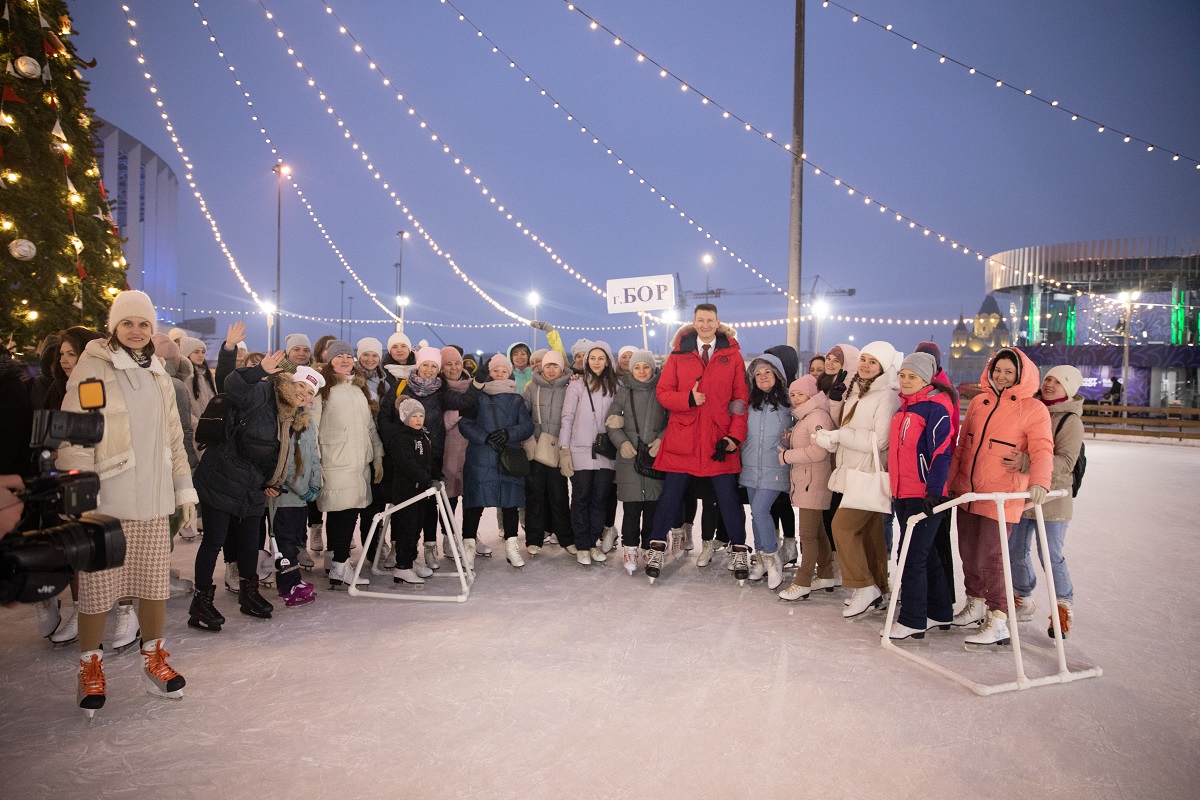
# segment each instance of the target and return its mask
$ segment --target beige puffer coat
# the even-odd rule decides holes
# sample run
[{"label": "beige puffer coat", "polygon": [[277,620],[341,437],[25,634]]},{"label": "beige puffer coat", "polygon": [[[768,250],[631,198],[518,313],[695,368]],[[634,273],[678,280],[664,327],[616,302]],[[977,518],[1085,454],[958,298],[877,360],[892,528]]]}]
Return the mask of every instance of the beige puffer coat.
[{"label": "beige puffer coat", "polygon": [[851,469],[866,473],[875,473],[872,440],[877,444],[881,470],[886,471],[892,418],[900,405],[895,366],[889,366],[884,372],[873,380],[866,393],[860,396],[858,383],[852,384],[840,409],[840,418],[834,410],[833,416],[839,423],[838,443],[834,458],[835,466],[828,487],[834,492],[845,493],[844,470]]},{"label": "beige puffer coat", "polygon": [[366,381],[360,375],[350,379],[335,377],[336,384],[329,388],[328,399],[323,400],[319,392],[313,403],[311,418],[317,430],[323,477],[322,489],[318,499],[318,508],[323,512],[365,508],[370,504],[373,469],[382,474],[383,447],[368,400],[362,389]]},{"label": "beige puffer coat", "polygon": [[[1049,412],[1054,444],[1053,472],[1050,490],[1066,489],[1068,493],[1066,497],[1045,502],[1042,507],[1045,521],[1068,521],[1072,519],[1073,499],[1070,494],[1073,483],[1073,471],[1084,440],[1084,426],[1081,419],[1085,398],[1077,393],[1072,399],[1046,407]],[[1024,453],[1021,471],[1027,475],[1030,470],[1030,457]],[[1034,519],[1032,508],[1023,513],[1022,518]],[[1040,393],[1034,396],[1040,399]]]}]

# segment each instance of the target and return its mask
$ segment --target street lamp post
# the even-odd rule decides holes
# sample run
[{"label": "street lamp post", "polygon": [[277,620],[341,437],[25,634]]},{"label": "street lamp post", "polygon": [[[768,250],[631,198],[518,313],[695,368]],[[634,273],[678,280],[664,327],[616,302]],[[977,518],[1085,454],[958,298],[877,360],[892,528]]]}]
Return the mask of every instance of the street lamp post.
[{"label": "street lamp post", "polygon": [[187,292],[181,292],[182,300],[180,327],[182,327],[184,322],[186,321],[187,297]]},{"label": "street lamp post", "polygon": [[399,320],[397,330],[402,333],[404,329],[405,311],[410,302],[410,298],[403,296],[396,296],[396,302],[399,312]]},{"label": "street lamp post", "polygon": [[[533,321],[537,323],[537,309],[540,302],[540,295],[535,291],[531,291],[526,299],[533,308]],[[532,350],[537,351],[537,333],[538,329],[535,327],[533,331],[533,345]]]},{"label": "street lamp post", "polygon": [[821,332],[823,320],[827,315],[829,310],[828,303],[822,299],[818,299],[813,302],[812,307],[813,315],[816,319],[815,324],[815,337],[814,352],[821,352],[820,347]]},{"label": "street lamp post", "polygon": [[1117,299],[1125,305],[1125,323],[1122,365],[1122,396],[1115,399],[1118,404],[1125,405],[1129,387],[1130,334],[1132,305],[1140,296],[1140,292],[1120,292]]},{"label": "street lamp post", "polygon": [[345,279],[339,281],[341,291],[339,311],[339,338],[343,338],[344,332],[345,308]]},{"label": "street lamp post", "polygon": [[348,342],[353,339],[353,318],[352,306],[353,300],[353,296],[351,295],[347,297],[348,308],[347,329],[348,333],[346,341]]},{"label": "street lamp post", "polygon": [[282,177],[290,174],[290,168],[284,164],[278,163],[271,168],[277,176],[277,248],[275,298],[277,304],[274,309],[275,321],[274,341],[268,343],[268,350],[271,351],[280,349],[279,333],[279,305],[281,305],[281,221]]},{"label": "street lamp post", "polygon": [[[267,326],[267,336],[266,349],[268,353],[272,351],[272,343],[273,325],[277,311],[277,306],[273,303],[269,301],[260,301],[259,306],[265,317]],[[276,349],[278,347],[276,342]]]},{"label": "street lamp post", "polygon": [[713,256],[707,253],[702,256],[702,262],[705,266],[706,276],[705,303],[710,302],[710,280],[711,266],[713,262]]},{"label": "street lamp post", "polygon": [[403,306],[399,301],[403,297],[402,288],[402,274],[403,242],[409,236],[406,231],[402,230],[395,233],[399,239],[398,261],[395,263],[396,271],[396,293],[398,312],[400,319],[397,328],[397,332],[403,332],[403,317],[404,313]]}]

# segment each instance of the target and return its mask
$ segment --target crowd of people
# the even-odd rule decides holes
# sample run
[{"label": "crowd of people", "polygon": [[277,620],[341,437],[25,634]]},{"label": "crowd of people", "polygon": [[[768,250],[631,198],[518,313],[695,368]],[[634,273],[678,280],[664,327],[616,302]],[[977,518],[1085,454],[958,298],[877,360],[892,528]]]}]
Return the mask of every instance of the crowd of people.
[{"label": "crowd of people", "polygon": [[[484,512],[494,508],[506,561],[515,569],[562,552],[587,569],[614,557],[626,572],[662,580],[668,556],[694,553],[701,569],[722,552],[735,581],[761,581],[787,603],[848,589],[840,614],[861,620],[887,603],[893,531],[917,517],[899,587],[899,614],[889,636],[899,644],[917,641],[933,631],[965,630],[967,650],[996,650],[1010,643],[996,503],[966,502],[955,509],[966,596],[956,614],[950,513],[936,508],[966,493],[1024,493],[1044,510],[1061,631],[1071,631],[1073,590],[1062,553],[1072,498],[1045,499],[1052,490],[1069,489],[1082,441],[1081,373],[1071,366],[1055,366],[1044,377],[1021,350],[1006,346],[991,357],[965,416],[933,342],[922,342],[906,357],[892,343],[838,344],[801,368],[799,353],[784,344],[748,358],[713,304],[701,303],[675,335],[665,363],[646,350],[581,339],[566,349],[556,328],[539,321],[549,346],[535,351],[521,342],[484,359],[458,346],[415,346],[402,332],[356,342],[291,334],[277,353],[248,353],[243,323],[231,325],[211,367],[205,345],[179,328],[162,334],[150,297],[135,290],[116,295],[105,334],[73,327],[45,343],[41,375],[28,380],[28,409],[80,409],[76,388],[82,380],[102,379],[107,391],[104,439],[93,448],[64,445],[57,453],[58,468],[96,471],[100,477],[99,511],[121,519],[127,545],[124,567],[79,575],[67,597],[39,604],[40,632],[56,644],[79,643],[78,704],[89,716],[106,701],[103,636],[108,612],[118,608],[115,651],[140,643],[146,690],[159,697],[181,697],[185,679],[170,665],[162,637],[168,597],[189,593],[188,626],[217,634],[226,623],[217,602],[218,555],[241,614],[269,619],[275,607],[261,592],[269,584],[288,608],[314,603],[319,575],[336,591],[356,580],[356,558],[382,559],[397,591],[418,590],[450,554],[431,495],[390,514],[387,537],[363,551],[361,541],[384,507],[443,489],[460,518],[465,568],[492,551],[478,536]],[[1033,619],[1036,578],[1029,558],[1035,520],[1021,499],[1004,505],[1018,620]],[[193,585],[169,568],[174,535],[198,537]]]}]

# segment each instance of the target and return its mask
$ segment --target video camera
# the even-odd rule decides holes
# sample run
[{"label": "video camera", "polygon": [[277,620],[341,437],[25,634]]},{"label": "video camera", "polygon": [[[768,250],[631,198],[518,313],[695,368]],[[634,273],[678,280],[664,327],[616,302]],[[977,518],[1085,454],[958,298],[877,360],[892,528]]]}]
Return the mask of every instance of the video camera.
[{"label": "video camera", "polygon": [[63,444],[92,447],[102,441],[105,418],[97,412],[105,406],[104,383],[94,378],[79,384],[79,400],[86,413],[52,410],[35,412],[30,448],[37,450],[38,476],[25,479],[25,490],[20,494],[25,506],[25,513],[15,530],[0,539],[0,605],[15,602],[36,602],[54,597],[68,585],[75,573],[108,569],[124,565],[126,545],[119,519],[94,513],[101,481],[96,473],[79,471],[55,472],[52,452]]}]

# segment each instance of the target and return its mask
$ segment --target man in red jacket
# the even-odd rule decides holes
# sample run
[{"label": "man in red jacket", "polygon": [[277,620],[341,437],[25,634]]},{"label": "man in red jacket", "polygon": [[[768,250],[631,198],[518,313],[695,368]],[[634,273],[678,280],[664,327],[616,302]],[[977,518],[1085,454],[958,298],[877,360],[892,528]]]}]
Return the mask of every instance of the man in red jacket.
[{"label": "man in red jacket", "polygon": [[715,304],[697,304],[691,326],[684,326],[677,335],[676,346],[665,363],[656,390],[657,398],[670,415],[656,458],[654,467],[667,473],[656,511],[645,573],[652,582],[659,576],[665,558],[667,533],[679,512],[681,501],[692,477],[710,477],[729,536],[734,558],[734,576],[740,583],[748,577],[748,549],[745,544],[745,517],[736,482],[741,469],[739,449],[746,436],[748,391],[744,363],[732,329],[720,323]]}]

